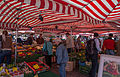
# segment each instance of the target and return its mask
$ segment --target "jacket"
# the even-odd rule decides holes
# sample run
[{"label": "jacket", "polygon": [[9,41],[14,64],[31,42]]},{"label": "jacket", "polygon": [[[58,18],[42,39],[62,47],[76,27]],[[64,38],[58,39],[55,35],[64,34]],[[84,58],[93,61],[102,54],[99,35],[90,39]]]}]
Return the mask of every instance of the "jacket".
[{"label": "jacket", "polygon": [[41,37],[40,39],[40,37],[36,39],[37,44],[43,44],[44,43],[44,39]]},{"label": "jacket", "polygon": [[27,45],[32,45],[33,41],[33,38],[32,37],[28,37],[27,41]]},{"label": "jacket", "polygon": [[56,54],[57,60],[57,64],[60,64],[67,63],[69,59],[68,54],[66,47],[62,44],[61,44],[57,47]]},{"label": "jacket", "polygon": [[[52,51],[53,46],[51,42],[44,42],[43,48],[43,52],[48,51],[48,55],[52,55],[53,54]],[[47,43],[47,47],[46,45]]]},{"label": "jacket", "polygon": [[104,48],[114,50],[115,48],[115,41],[111,39],[107,39],[105,40],[104,40],[102,49],[104,50]]},{"label": "jacket", "polygon": [[5,42],[3,39],[2,42],[2,49],[12,49],[12,37],[11,36],[7,36]]}]

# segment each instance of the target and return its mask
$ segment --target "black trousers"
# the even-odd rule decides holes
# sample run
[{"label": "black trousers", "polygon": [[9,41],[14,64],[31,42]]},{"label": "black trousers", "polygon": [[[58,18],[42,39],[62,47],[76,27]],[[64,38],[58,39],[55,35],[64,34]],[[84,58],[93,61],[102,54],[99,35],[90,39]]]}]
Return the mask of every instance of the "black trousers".
[{"label": "black trousers", "polygon": [[96,77],[96,74],[98,66],[98,54],[94,54],[96,55],[91,55],[92,67],[89,74],[89,77]]},{"label": "black trousers", "polygon": [[46,64],[51,67],[52,65],[51,59],[52,55],[46,55],[45,58]]}]

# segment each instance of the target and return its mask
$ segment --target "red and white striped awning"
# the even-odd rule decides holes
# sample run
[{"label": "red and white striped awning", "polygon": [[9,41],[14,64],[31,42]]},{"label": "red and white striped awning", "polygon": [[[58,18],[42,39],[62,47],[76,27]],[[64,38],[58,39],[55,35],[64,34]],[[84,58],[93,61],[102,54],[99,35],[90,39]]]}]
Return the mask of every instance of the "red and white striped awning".
[{"label": "red and white striped awning", "polygon": [[80,21],[79,22],[69,23],[63,24],[53,25],[49,25],[45,26],[47,25],[43,26],[35,27],[34,31],[35,29],[36,32],[40,32],[38,31],[43,32],[48,32],[63,33],[67,32],[71,33],[71,30],[73,34],[85,33],[89,33],[98,32],[98,33],[112,31],[120,31],[119,29],[113,28],[115,27],[108,25],[110,24],[102,24],[92,25],[88,23],[86,23],[83,21],[84,22]]},{"label": "red and white striped awning", "polygon": [[[97,24],[102,22],[91,17],[78,8],[73,7],[68,5],[65,5],[61,3],[51,0],[0,0],[0,28],[13,29],[15,29],[17,27],[21,28],[24,27],[32,27],[44,25],[58,24],[63,23],[72,22],[76,21],[83,20],[90,23]],[[44,19],[44,20],[42,23],[39,19],[39,15],[41,14]]]},{"label": "red and white striped awning", "polygon": [[[112,24],[112,28],[114,29],[113,25],[115,24],[117,29],[118,28],[120,27],[120,0],[0,0],[0,28],[13,29],[19,27],[19,29],[29,29],[26,27],[30,27],[37,28],[38,26],[42,26],[44,28],[43,26],[50,25],[65,23],[72,22],[81,21],[81,20],[85,22],[85,23],[89,23],[98,24],[102,22],[103,21]],[[40,13],[44,19],[42,22],[41,20],[40,22],[39,17]],[[82,23],[78,24],[76,25],[82,25],[80,24]],[[101,26],[100,24],[99,26]]]},{"label": "red and white striped awning", "polygon": [[98,20],[108,22],[106,23],[112,22],[120,26],[120,21],[116,21],[119,20],[120,20],[120,0],[54,0],[60,2],[67,5],[67,4],[71,4],[71,5],[81,9],[92,17]]}]

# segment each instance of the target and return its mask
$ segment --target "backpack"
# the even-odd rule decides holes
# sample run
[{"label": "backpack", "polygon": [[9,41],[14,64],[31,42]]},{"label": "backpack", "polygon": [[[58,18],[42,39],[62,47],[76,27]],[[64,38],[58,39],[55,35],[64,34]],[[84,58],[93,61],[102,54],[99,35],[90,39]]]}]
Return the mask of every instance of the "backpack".
[{"label": "backpack", "polygon": [[97,54],[97,50],[96,46],[95,39],[90,39],[92,40],[88,40],[87,42],[86,51],[87,49],[87,54],[90,55]]}]

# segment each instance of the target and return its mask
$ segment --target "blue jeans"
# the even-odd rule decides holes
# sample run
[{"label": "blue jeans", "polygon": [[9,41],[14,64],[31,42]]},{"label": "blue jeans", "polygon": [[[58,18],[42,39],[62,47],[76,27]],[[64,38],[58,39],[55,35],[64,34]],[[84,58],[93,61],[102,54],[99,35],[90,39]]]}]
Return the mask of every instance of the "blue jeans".
[{"label": "blue jeans", "polygon": [[107,49],[106,52],[107,55],[115,55],[115,54],[114,50]]},{"label": "blue jeans", "polygon": [[92,66],[89,74],[89,77],[96,77],[96,74],[98,66],[98,54],[93,54],[95,55],[91,55]]},{"label": "blue jeans", "polygon": [[66,73],[65,68],[66,64],[60,64],[59,70],[60,74],[60,77],[66,77]]},{"label": "blue jeans", "polygon": [[7,58],[7,62],[6,60],[7,64],[10,64],[11,60],[11,50],[2,50],[0,53],[0,64],[4,62],[5,57]]}]

